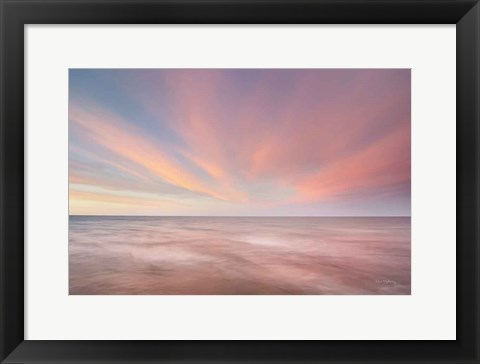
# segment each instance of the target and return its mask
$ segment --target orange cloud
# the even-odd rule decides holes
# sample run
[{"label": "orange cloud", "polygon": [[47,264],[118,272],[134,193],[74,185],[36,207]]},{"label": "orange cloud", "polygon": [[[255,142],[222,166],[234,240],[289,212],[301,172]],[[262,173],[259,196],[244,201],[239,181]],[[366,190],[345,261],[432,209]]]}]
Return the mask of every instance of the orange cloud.
[{"label": "orange cloud", "polygon": [[96,109],[91,111],[86,111],[87,107],[81,108],[71,107],[70,114],[70,119],[90,131],[89,137],[96,143],[126,159],[135,163],[172,184],[190,191],[202,193],[221,200],[229,200],[232,196],[224,194],[222,192],[210,187],[200,180],[194,175],[183,168],[164,153],[159,146],[151,142],[145,137],[141,136],[134,128],[117,117],[108,114],[104,111]]}]

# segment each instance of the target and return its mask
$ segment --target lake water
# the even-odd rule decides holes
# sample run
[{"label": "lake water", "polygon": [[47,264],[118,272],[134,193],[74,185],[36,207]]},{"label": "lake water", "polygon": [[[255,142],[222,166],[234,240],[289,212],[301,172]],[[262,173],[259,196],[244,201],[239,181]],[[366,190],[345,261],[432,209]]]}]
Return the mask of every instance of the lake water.
[{"label": "lake water", "polygon": [[410,275],[411,217],[154,217],[71,216],[69,220],[69,293],[76,295],[164,295],[189,295],[193,294],[236,295],[351,295],[410,294],[411,280]]}]

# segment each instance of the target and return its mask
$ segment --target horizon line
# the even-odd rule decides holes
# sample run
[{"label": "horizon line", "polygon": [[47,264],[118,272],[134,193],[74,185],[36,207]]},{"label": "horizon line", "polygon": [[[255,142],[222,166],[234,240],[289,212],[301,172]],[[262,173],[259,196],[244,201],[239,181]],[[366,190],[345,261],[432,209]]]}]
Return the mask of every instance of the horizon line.
[{"label": "horizon line", "polygon": [[100,216],[111,217],[411,217],[411,215],[116,215],[94,214],[68,214],[69,217],[77,216],[86,217]]}]

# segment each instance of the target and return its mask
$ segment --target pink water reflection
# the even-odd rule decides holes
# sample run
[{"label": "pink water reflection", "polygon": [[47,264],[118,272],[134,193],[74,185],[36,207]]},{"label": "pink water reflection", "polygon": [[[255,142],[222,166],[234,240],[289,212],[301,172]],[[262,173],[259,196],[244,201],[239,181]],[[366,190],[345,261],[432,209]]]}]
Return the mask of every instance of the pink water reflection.
[{"label": "pink water reflection", "polygon": [[71,216],[69,238],[69,292],[76,295],[118,294],[131,295],[182,295],[201,294],[224,295],[318,295],[410,294],[410,217],[357,218],[293,217],[103,217]]}]

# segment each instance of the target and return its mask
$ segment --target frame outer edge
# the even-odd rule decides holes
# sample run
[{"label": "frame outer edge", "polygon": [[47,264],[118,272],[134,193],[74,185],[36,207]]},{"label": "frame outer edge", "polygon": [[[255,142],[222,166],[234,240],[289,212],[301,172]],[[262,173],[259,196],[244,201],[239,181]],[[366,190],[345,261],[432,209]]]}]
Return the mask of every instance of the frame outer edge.
[{"label": "frame outer edge", "polygon": [[[465,242],[457,245],[457,340],[460,339],[465,353],[470,356],[464,359],[469,362],[478,363],[480,358],[479,335],[480,324],[478,311],[479,297],[479,267],[480,263],[479,230],[480,193],[479,178],[480,143],[480,2],[475,5],[457,24],[457,162],[457,240]],[[468,292],[476,292],[469,302],[468,298]],[[468,317],[465,313],[472,313],[473,317]]]},{"label": "frame outer edge", "polygon": [[[17,65],[20,59],[23,67],[24,38],[23,27],[26,18],[34,19],[36,23],[42,23],[42,16],[50,23],[55,23],[50,19],[62,17],[57,13],[48,15],[45,11],[38,15],[21,13],[28,10],[27,4],[39,5],[41,1],[0,1],[1,31],[0,58],[1,62],[0,77],[1,82],[0,97],[0,274],[0,362],[48,362],[55,354],[41,350],[43,357],[33,358],[20,354],[28,342],[23,342],[24,326],[23,257],[24,249],[23,244],[12,244],[12,241],[23,241],[24,199],[19,200],[18,196],[24,192],[23,150],[15,154],[9,151],[17,151],[19,143],[23,147],[23,137],[24,127],[15,122],[23,119],[24,68]],[[459,1],[464,8],[468,4],[477,4],[457,23],[457,83],[460,78],[462,86],[469,85],[470,94],[457,94],[457,117],[469,118],[471,125],[463,125],[460,131],[464,142],[457,158],[462,155],[465,161],[457,164],[457,170],[462,173],[462,181],[463,192],[459,194],[457,185],[457,204],[472,213],[458,223],[457,229],[464,226],[467,231],[474,233],[471,245],[457,254],[457,259],[460,255],[468,263],[463,267],[459,267],[462,277],[474,275],[471,285],[462,284],[457,286],[459,295],[472,290],[476,293],[474,302],[460,301],[457,309],[475,313],[475,317],[465,317],[462,322],[471,321],[469,328],[474,330],[474,337],[469,337],[469,347],[464,347],[463,356],[454,362],[471,363],[478,363],[479,357],[478,335],[479,325],[478,304],[479,300],[478,279],[479,250],[478,245],[479,177],[478,163],[479,159],[479,82],[480,70],[479,41],[480,7],[477,1]],[[461,49],[465,73],[459,69],[458,53]],[[14,90],[14,96],[7,96],[7,85],[17,85]],[[50,4],[67,5],[67,0],[45,2]],[[92,1],[76,1],[71,4],[81,3],[94,5]],[[459,48],[459,43],[462,33],[466,43]],[[76,361],[72,356],[69,361]],[[468,151],[472,154],[461,154]]]},{"label": "frame outer edge", "polygon": [[24,341],[24,206],[24,123],[23,99],[24,95],[24,42],[23,35],[24,25],[21,18],[21,13],[14,3],[0,1],[1,31],[0,58],[1,62],[0,117],[0,244],[1,257],[0,276],[0,362]]}]

